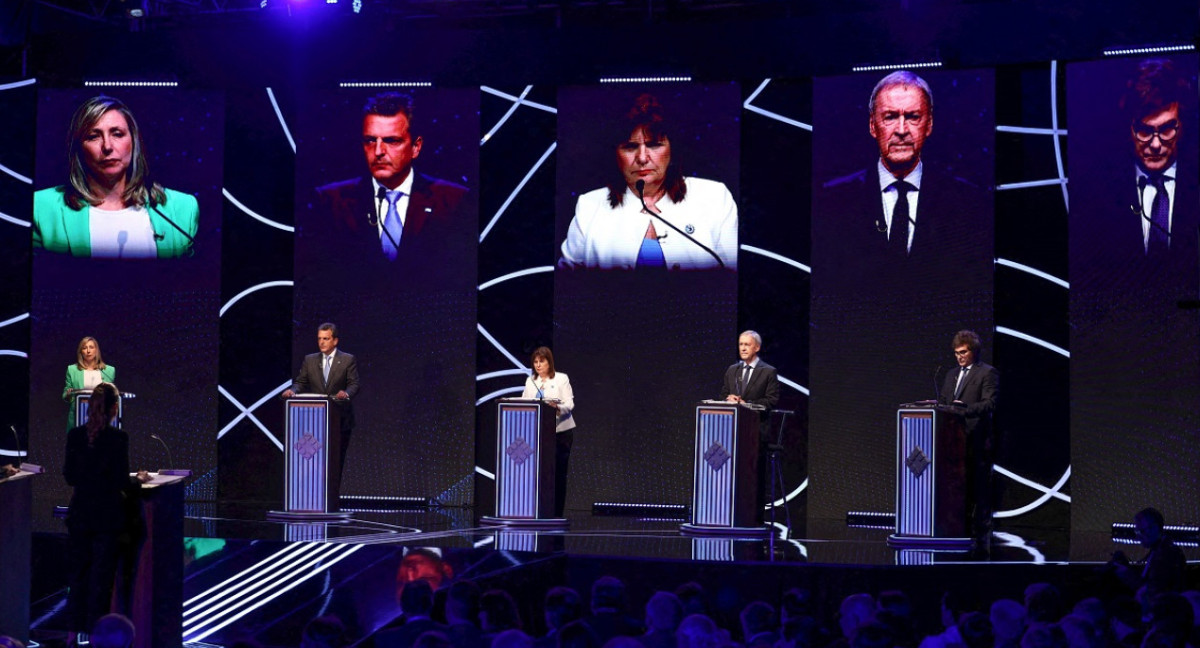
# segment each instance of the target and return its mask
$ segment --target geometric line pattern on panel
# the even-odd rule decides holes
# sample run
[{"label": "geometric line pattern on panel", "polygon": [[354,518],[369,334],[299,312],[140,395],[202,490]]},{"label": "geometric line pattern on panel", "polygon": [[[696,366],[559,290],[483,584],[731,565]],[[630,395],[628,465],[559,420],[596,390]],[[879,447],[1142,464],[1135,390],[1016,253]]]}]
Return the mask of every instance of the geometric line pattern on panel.
[{"label": "geometric line pattern on panel", "polygon": [[266,427],[262,422],[253,415],[253,411],[292,385],[292,381],[288,380],[261,398],[248,408],[244,406],[223,387],[219,385],[217,390],[242,412],[218,432],[219,440],[243,418],[249,418],[269,439],[280,451],[284,451],[284,446]]},{"label": "geometric line pattern on panel", "polygon": [[1071,470],[1069,466],[1056,483],[1050,487],[1044,486],[1010,471],[999,465],[994,465],[994,471],[1015,481],[1042,493],[1043,494],[1025,506],[1005,511],[997,511],[992,516],[996,518],[1008,518],[1018,516],[1033,510],[1053,497],[1069,504],[1071,500],[1070,496],[1060,492],[1069,479]]}]

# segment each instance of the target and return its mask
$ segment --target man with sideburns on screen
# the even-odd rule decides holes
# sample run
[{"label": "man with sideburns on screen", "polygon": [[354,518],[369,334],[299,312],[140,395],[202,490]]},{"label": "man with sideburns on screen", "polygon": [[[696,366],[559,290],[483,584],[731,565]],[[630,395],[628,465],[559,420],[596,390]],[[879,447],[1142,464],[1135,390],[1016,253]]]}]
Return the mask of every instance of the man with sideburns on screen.
[{"label": "man with sideburns on screen", "polygon": [[340,257],[352,259],[371,268],[403,266],[413,268],[453,264],[457,251],[446,247],[461,238],[454,233],[462,229],[460,209],[468,190],[463,186],[416,172],[413,164],[420,156],[424,142],[414,122],[414,105],[411,96],[396,92],[383,92],[369,98],[363,108],[361,144],[368,174],[317,188],[316,208],[323,214],[316,224],[319,240]]}]

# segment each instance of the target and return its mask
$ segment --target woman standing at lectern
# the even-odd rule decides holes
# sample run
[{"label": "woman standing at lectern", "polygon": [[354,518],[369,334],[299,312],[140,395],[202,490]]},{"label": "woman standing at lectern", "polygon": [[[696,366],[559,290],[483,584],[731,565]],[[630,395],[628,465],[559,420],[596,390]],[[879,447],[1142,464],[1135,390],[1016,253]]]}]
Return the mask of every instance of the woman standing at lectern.
[{"label": "woman standing at lectern", "polygon": [[74,405],[72,401],[75,394],[82,391],[91,391],[103,382],[115,383],[115,367],[104,363],[97,340],[87,335],[80,342],[77,348],[77,362],[67,367],[62,399],[69,403],[67,430],[76,426]]},{"label": "woman standing at lectern", "polygon": [[531,357],[533,373],[526,381],[522,397],[544,399],[552,402],[558,413],[556,429],[555,496],[555,517],[562,517],[564,513],[567,471],[574,430],[576,426],[573,416],[574,403],[573,390],[566,373],[555,371],[553,354],[548,347],[543,346],[534,350]]},{"label": "woman standing at lectern", "polygon": [[[92,393],[87,424],[68,430],[63,472],[66,481],[73,489],[67,518],[69,574],[68,615],[72,633],[86,633],[98,619],[109,612],[120,547],[130,532],[129,501],[136,496],[138,484],[149,480],[149,475],[140,470],[135,480],[130,477],[127,433],[109,425],[119,406],[119,393],[111,383],[100,383]],[[83,643],[83,638],[73,634],[77,643]]]}]

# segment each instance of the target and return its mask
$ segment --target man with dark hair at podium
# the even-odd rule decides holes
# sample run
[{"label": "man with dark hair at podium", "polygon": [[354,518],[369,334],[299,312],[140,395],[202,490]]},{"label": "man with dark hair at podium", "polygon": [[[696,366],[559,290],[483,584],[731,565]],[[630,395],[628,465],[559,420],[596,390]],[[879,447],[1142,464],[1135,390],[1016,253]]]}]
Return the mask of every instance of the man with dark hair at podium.
[{"label": "man with dark hair at podium", "polygon": [[991,477],[994,447],[992,419],[999,396],[999,374],[996,369],[978,359],[982,349],[982,341],[974,331],[962,330],[953,335],[952,345],[958,368],[947,373],[940,395],[941,403],[962,408],[965,419],[966,442],[967,500],[971,508],[970,521],[975,538],[985,541],[990,538],[992,508]]},{"label": "man with dark hair at podium", "polygon": [[290,398],[299,393],[319,393],[330,397],[339,408],[341,448],[338,476],[339,484],[352,431],[355,423],[352,400],[359,390],[359,379],[356,360],[353,355],[338,350],[338,326],[327,321],[319,326],[317,339],[319,352],[307,355],[292,386],[281,394],[285,398]]},{"label": "man with dark hair at podium", "polygon": [[779,399],[779,386],[776,372],[774,367],[761,360],[758,355],[762,342],[761,336],[753,330],[747,330],[738,337],[738,345],[740,361],[730,366],[725,373],[722,386],[721,398],[727,401],[757,405],[770,409],[776,405]]}]

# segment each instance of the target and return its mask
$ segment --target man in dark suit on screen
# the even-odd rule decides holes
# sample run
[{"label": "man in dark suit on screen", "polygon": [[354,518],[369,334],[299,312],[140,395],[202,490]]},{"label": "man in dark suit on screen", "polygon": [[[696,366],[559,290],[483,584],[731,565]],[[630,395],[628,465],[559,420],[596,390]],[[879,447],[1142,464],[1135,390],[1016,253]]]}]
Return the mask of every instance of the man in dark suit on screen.
[{"label": "man in dark suit on screen", "polygon": [[318,327],[318,342],[319,352],[307,355],[291,387],[282,393],[283,398],[289,398],[298,393],[319,393],[331,397],[339,408],[340,428],[340,458],[337,475],[330,479],[332,483],[339,485],[351,434],[355,424],[352,400],[359,391],[359,378],[356,359],[353,355],[338,350],[338,330],[335,324],[327,322]]},{"label": "man in dark suit on screen", "polygon": [[965,418],[966,438],[967,499],[971,510],[970,520],[975,536],[985,542],[990,536],[992,508],[991,475],[996,441],[993,437],[992,419],[999,397],[999,373],[995,368],[979,360],[982,344],[980,337],[974,331],[962,330],[955,334],[952,344],[958,368],[947,373],[940,395],[942,404],[961,407]]},{"label": "man in dark suit on screen", "polygon": [[418,268],[425,270],[455,266],[467,238],[460,233],[474,230],[474,220],[468,228],[460,220],[474,216],[460,213],[468,189],[457,184],[418,173],[413,169],[424,143],[413,124],[413,101],[410,96],[396,92],[384,92],[371,97],[364,106],[361,143],[369,174],[319,187],[314,208],[322,214],[314,223],[314,233],[319,242],[340,258],[349,258],[368,268]]}]

